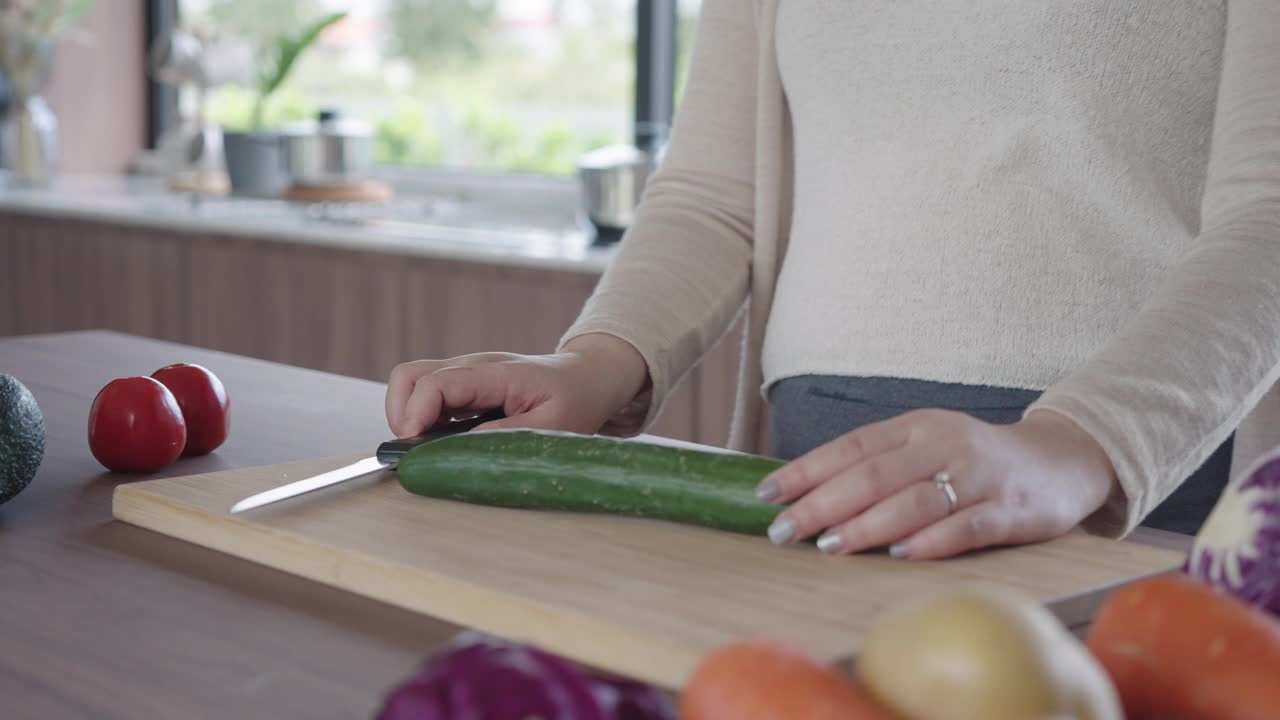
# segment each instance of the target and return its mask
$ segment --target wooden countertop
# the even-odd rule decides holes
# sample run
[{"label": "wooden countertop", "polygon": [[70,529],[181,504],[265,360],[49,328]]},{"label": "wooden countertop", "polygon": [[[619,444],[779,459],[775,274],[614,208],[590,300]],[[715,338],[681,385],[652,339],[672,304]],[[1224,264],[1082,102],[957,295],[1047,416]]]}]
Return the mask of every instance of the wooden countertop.
[{"label": "wooden countertop", "polygon": [[[0,509],[0,708],[4,718],[369,718],[385,691],[411,672],[430,651],[457,630],[443,623],[111,520],[111,490],[121,482],[373,450],[388,434],[382,412],[383,385],[163,342],[104,332],[0,338],[0,369],[17,377],[33,392],[45,415],[48,452],[33,484]],[[91,455],[86,440],[88,410],[97,391],[113,378],[147,374],[173,361],[205,364],[224,380],[232,399],[232,432],[229,441],[211,456],[182,460],[154,476],[130,477],[107,474]]]},{"label": "wooden countertop", "polygon": [[[382,412],[383,385],[169,343],[106,332],[81,332],[0,339],[0,369],[16,376],[32,390],[46,417],[48,449],[41,471],[28,489],[0,509],[0,702],[13,717],[138,718],[142,717],[333,718],[369,717],[384,694],[457,629],[440,622],[111,520],[111,491],[121,482],[371,451],[388,434]],[[95,393],[113,378],[149,373],[174,361],[205,364],[222,378],[232,398],[232,433],[228,443],[210,456],[184,460],[155,475],[128,477],[106,473],[91,456],[86,441],[87,414]],[[1133,540],[1185,550],[1190,538],[1141,530]]]}]

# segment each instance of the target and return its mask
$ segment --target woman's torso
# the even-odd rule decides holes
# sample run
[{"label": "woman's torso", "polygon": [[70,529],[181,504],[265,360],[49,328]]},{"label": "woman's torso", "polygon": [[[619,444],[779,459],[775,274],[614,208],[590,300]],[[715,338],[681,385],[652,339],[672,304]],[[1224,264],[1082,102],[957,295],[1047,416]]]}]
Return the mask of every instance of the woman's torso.
[{"label": "woman's torso", "polygon": [[1041,390],[1068,373],[1122,328],[1173,264],[1196,240],[1226,12],[1212,0],[981,0],[943,4],[913,0],[781,0],[777,18],[776,49],[794,130],[795,192],[792,228],[765,339],[763,366],[766,383],[797,375],[888,376]]}]

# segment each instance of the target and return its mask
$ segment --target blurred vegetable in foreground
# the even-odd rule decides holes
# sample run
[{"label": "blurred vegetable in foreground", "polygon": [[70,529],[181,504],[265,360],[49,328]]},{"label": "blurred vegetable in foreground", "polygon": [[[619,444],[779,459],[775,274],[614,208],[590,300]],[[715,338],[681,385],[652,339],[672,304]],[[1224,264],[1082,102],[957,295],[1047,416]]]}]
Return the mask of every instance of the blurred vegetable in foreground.
[{"label": "blurred vegetable in foreground", "polygon": [[1088,632],[1088,647],[1106,669],[1119,692],[1128,720],[1260,720],[1280,716],[1280,622],[1224,591],[1180,575],[1165,575],[1134,582],[1109,596],[1097,614]]},{"label": "blurred vegetable in foreground", "polygon": [[897,720],[897,716],[884,708],[846,675],[799,650],[777,641],[765,640],[746,640],[727,645],[710,654],[701,662],[681,696],[680,703],[680,720]]},{"label": "blurred vegetable in foreground", "polygon": [[858,678],[879,701],[908,720],[1020,720],[1058,718],[1076,720],[1123,720],[1118,695],[1104,669],[1048,609],[1032,598],[1007,588],[976,585],[903,602],[878,617],[865,637],[856,666]]},{"label": "blurred vegetable in foreground", "polygon": [[537,649],[475,633],[464,633],[442,652],[429,659],[417,674],[389,693],[377,715],[377,720],[553,720],[675,720],[672,704],[661,691],[642,684],[581,669],[566,660]]},{"label": "blurred vegetable in foreground", "polygon": [[1250,470],[1235,478],[1222,495],[1195,540],[1185,568],[1187,574],[1228,592],[1244,602],[1264,609],[1280,619],[1280,448],[1262,459]]}]

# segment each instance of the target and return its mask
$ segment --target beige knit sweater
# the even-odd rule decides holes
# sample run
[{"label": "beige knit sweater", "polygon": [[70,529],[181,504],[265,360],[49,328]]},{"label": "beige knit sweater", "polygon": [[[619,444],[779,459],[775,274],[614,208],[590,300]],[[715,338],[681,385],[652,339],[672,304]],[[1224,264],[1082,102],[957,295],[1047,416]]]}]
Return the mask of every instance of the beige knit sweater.
[{"label": "beige knit sweater", "polygon": [[[1091,0],[1084,2],[977,0],[939,5],[908,0],[705,0],[686,91],[666,159],[615,259],[565,340],[598,331],[632,343],[647,361],[653,387],[604,429],[632,435],[654,418],[663,399],[747,305],[747,331],[731,446],[767,453],[761,358],[768,360],[769,380],[810,372],[880,375],[1044,389],[1037,404],[1072,417],[1104,447],[1116,469],[1122,489],[1085,526],[1116,537],[1130,530],[1236,430],[1235,468],[1243,468],[1280,438],[1280,239],[1280,0]],[[932,291],[912,294],[912,281],[924,282]],[[848,48],[831,33],[849,32]]]}]

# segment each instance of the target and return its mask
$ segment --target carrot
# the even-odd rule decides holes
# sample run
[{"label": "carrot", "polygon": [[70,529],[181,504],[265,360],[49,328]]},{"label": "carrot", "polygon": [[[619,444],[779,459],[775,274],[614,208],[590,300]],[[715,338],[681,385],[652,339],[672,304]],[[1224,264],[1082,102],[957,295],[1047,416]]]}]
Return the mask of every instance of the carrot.
[{"label": "carrot", "polygon": [[1088,632],[1087,645],[1114,681],[1129,720],[1263,720],[1280,717],[1280,625],[1269,616],[1223,592],[1184,576],[1166,575],[1136,582],[1112,594],[1104,603]]},{"label": "carrot", "polygon": [[731,644],[712,653],[700,664],[681,695],[679,703],[679,720],[897,720],[896,716],[885,709],[848,677],[799,651],[777,642],[762,640],[749,640]]}]

